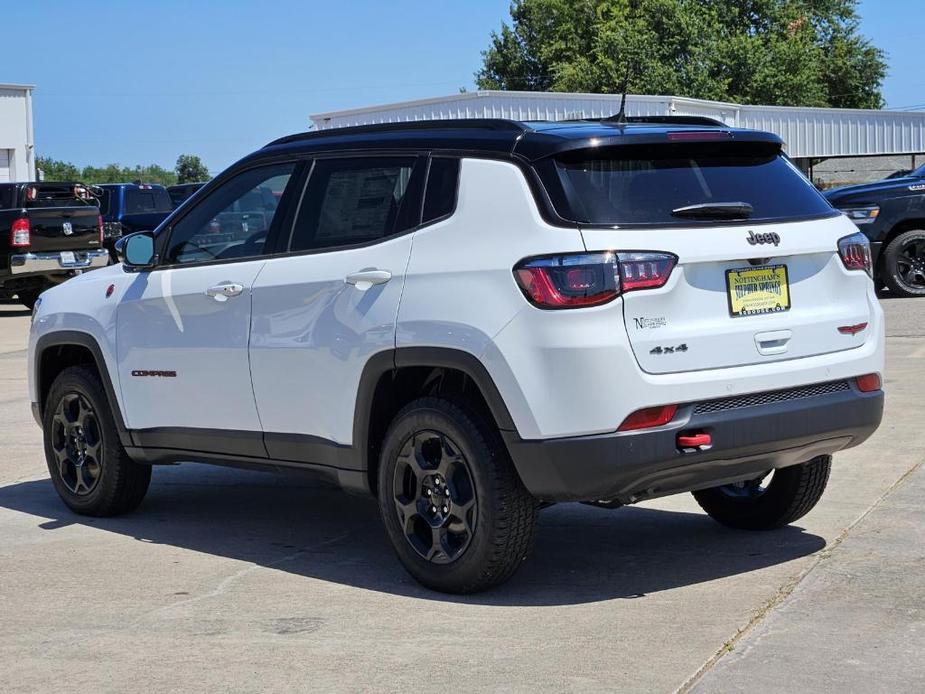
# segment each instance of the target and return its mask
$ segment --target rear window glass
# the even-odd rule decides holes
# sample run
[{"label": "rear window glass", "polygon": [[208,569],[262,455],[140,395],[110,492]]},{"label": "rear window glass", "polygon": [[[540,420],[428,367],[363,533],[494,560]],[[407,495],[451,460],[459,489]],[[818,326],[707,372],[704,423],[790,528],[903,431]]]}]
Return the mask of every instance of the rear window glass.
[{"label": "rear window glass", "polygon": [[138,189],[130,188],[125,190],[125,214],[153,213],[154,212],[168,212],[174,208],[169,195],[165,189],[157,188],[147,189]]},{"label": "rear window glass", "polygon": [[559,215],[575,221],[606,224],[688,225],[707,222],[713,224],[723,221],[721,217],[710,218],[709,214],[694,217],[677,212],[680,208],[704,205],[743,203],[752,208],[748,221],[810,218],[836,214],[828,202],[796,168],[775,148],[710,143],[706,145],[672,145],[615,148],[601,152],[584,150],[542,163],[538,168]]},{"label": "rear window glass", "polygon": [[[84,189],[84,197],[80,197],[76,194],[74,185],[35,185],[25,188],[23,194],[25,208],[44,208],[86,206],[97,206],[97,201]],[[34,189],[34,193],[26,194],[29,189]],[[34,195],[33,199],[28,198]]]}]

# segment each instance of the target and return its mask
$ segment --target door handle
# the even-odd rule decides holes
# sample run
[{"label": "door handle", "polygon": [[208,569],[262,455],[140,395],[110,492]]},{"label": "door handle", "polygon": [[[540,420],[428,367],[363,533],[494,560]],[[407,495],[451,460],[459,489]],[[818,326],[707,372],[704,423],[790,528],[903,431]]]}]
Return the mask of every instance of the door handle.
[{"label": "door handle", "polygon": [[209,296],[220,302],[226,301],[229,298],[240,295],[244,291],[244,287],[241,283],[225,282],[208,288],[205,293]]},{"label": "door handle", "polygon": [[384,284],[390,280],[392,275],[388,270],[369,269],[350,274],[345,279],[346,284],[354,285],[357,289],[364,291],[369,289],[374,285]]}]

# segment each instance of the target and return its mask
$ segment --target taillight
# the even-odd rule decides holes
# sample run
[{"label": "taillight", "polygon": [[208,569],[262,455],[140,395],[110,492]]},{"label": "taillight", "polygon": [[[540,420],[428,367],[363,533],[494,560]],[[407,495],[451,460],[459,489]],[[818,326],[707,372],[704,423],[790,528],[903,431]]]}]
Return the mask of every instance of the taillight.
[{"label": "taillight", "polygon": [[102,246],[104,239],[104,226],[103,217],[100,215],[98,215],[97,221],[99,236],[99,241]]},{"label": "taillight", "polygon": [[664,405],[637,410],[626,417],[619,427],[617,431],[628,431],[662,426],[670,422],[675,416],[677,409],[677,405]]},{"label": "taillight", "polygon": [[28,218],[21,218],[13,221],[10,234],[10,246],[16,248],[21,248],[30,246],[31,242],[31,226]]},{"label": "taillight", "polygon": [[662,253],[650,253],[619,253],[622,292],[661,287],[666,283],[678,259],[673,255]]},{"label": "taillight", "polygon": [[880,390],[882,386],[881,381],[881,376],[877,373],[871,373],[856,377],[856,382],[858,389],[862,392],[872,392]]},{"label": "taillight", "polygon": [[596,306],[611,301],[622,293],[635,290],[659,287],[665,284],[677,260],[675,256],[663,253],[636,253],[597,252],[560,255],[527,259],[518,264],[514,269],[514,276],[527,299],[536,306],[545,309],[557,309]]},{"label": "taillight", "polygon": [[841,259],[847,270],[862,270],[872,277],[872,263],[869,239],[862,233],[856,233],[839,239],[838,244],[838,248]]}]

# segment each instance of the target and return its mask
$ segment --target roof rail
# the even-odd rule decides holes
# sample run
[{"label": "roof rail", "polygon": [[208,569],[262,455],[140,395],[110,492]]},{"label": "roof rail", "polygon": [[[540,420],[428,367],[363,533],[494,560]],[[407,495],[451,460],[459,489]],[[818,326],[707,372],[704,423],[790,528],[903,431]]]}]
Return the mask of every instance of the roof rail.
[{"label": "roof rail", "polygon": [[505,119],[473,118],[471,119],[453,119],[410,121],[339,127],[322,130],[312,131],[286,136],[270,142],[267,146],[285,144],[310,139],[368,133],[380,133],[421,130],[446,129],[475,129],[499,131],[505,131],[518,134],[526,132],[529,128],[521,122]]}]

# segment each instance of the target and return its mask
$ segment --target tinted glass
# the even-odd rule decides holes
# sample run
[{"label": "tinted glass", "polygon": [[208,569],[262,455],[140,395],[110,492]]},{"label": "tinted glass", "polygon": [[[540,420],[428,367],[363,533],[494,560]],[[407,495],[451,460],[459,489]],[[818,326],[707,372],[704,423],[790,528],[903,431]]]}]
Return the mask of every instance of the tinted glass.
[{"label": "tinted glass", "polygon": [[415,162],[414,158],[383,158],[322,159],[316,162],[312,171],[294,230],[290,248],[295,251],[325,248],[371,242],[394,233],[401,206],[408,188]]},{"label": "tinted glass", "polygon": [[173,207],[170,197],[166,190],[161,188],[141,189],[131,188],[127,188],[125,192],[125,214],[133,214],[163,212],[171,211]]},{"label": "tinted glass", "polygon": [[458,183],[460,163],[458,159],[450,158],[434,158],[431,162],[427,181],[422,222],[426,223],[451,213],[455,207]]},{"label": "tinted glass", "polygon": [[201,201],[173,227],[166,252],[166,262],[170,264],[208,261],[257,256],[261,255],[280,203],[295,168],[294,162],[249,169],[226,182]]},{"label": "tinted glass", "polygon": [[560,215],[578,221],[608,224],[631,224],[686,225],[706,221],[716,224],[716,220],[682,218],[671,212],[685,206],[715,203],[746,203],[753,208],[750,220],[798,219],[833,214],[831,206],[803,175],[776,150],[739,145],[732,147],[714,144],[710,145],[678,145],[614,148],[609,155],[586,150],[557,160],[539,169]]},{"label": "tinted glass", "polygon": [[4,185],[0,184],[0,209],[8,209],[12,208],[12,201],[14,188],[10,185]]},{"label": "tinted glass", "polygon": [[59,185],[40,184],[27,187],[35,190],[35,197],[31,200],[24,196],[24,207],[29,208],[42,208],[88,206],[96,206],[96,199],[85,192],[86,197],[78,197],[75,193],[75,186],[71,184]]}]

